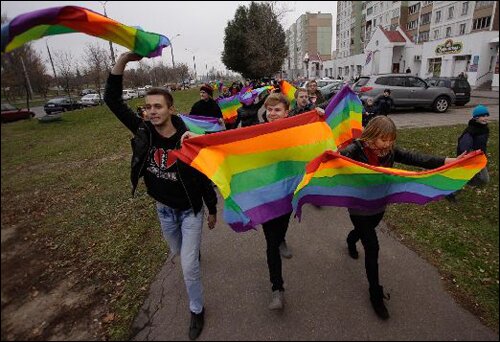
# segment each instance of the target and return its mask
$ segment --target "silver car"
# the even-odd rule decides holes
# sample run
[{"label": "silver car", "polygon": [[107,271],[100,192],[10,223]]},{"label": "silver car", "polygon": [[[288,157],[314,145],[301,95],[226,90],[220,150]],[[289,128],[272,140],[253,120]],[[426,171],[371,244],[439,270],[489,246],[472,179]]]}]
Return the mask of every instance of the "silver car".
[{"label": "silver car", "polygon": [[451,89],[443,87],[430,87],[425,81],[418,77],[406,74],[386,74],[384,75],[375,75],[362,77],[353,85],[353,89],[358,95],[363,102],[370,97],[376,100],[378,97],[383,96],[384,89],[390,89],[392,98],[394,102],[394,107],[430,107],[435,111],[441,113],[446,112],[451,104],[455,103],[455,94]]}]

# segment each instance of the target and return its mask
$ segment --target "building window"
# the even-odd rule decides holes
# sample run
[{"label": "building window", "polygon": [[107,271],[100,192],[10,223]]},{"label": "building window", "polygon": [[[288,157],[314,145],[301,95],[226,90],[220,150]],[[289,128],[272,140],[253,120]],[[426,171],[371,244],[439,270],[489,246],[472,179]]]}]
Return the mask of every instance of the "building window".
[{"label": "building window", "polygon": [[416,28],[417,26],[418,21],[417,20],[413,20],[415,21],[412,21],[407,24],[407,28],[408,30],[412,30]]},{"label": "building window", "polygon": [[439,23],[441,20],[441,11],[439,10],[440,11],[436,11],[435,23]]},{"label": "building window", "polygon": [[425,42],[429,40],[429,31],[422,31],[424,32],[420,32],[419,37],[419,42]]},{"label": "building window", "polygon": [[446,37],[451,37],[452,29],[451,27],[447,27],[446,29],[446,33],[445,37],[448,38]]},{"label": "building window", "polygon": [[463,2],[462,7],[462,16],[467,15],[469,6],[469,2]]},{"label": "building window", "polygon": [[454,6],[452,6],[448,8],[448,19],[453,19],[454,15]]},{"label": "building window", "polygon": [[462,24],[460,24],[459,33],[459,35],[464,35],[465,33],[466,28],[466,24],[464,23]]},{"label": "building window", "polygon": [[485,17],[474,19],[473,22],[473,26],[472,30],[479,30],[487,28],[489,28],[491,20],[491,16],[487,16],[489,17]]},{"label": "building window", "polygon": [[433,1],[423,1],[423,6],[425,6],[429,5],[433,3]]},{"label": "building window", "polygon": [[433,38],[436,39],[440,38],[439,37],[439,30],[434,30],[434,34]]},{"label": "building window", "polygon": [[432,14],[430,11],[429,13],[423,14],[421,17],[421,19],[420,24],[423,25],[429,24],[431,20],[431,14]]},{"label": "building window", "polygon": [[416,3],[418,4],[415,4],[409,7],[409,13],[410,15],[415,13],[419,11],[420,5],[420,3]]},{"label": "building window", "polygon": [[367,9],[367,16],[371,15],[373,12],[373,7],[371,7]]}]

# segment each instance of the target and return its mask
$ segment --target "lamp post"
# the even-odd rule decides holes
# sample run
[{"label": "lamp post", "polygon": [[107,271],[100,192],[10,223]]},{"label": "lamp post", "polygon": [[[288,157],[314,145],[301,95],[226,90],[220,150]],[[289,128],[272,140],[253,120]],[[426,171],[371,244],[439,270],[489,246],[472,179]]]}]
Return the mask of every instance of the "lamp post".
[{"label": "lamp post", "polygon": [[308,81],[309,77],[309,68],[308,70],[309,61],[309,59],[310,61],[309,56],[307,51],[304,56],[303,61],[305,65],[306,71],[306,78]]},{"label": "lamp post", "polygon": [[[113,42],[109,41],[110,50],[112,63],[115,64],[115,57],[112,43]],[[106,3],[109,1],[99,1],[103,7],[104,11],[104,16],[107,17],[106,8]]]},{"label": "lamp post", "polygon": [[192,60],[193,58],[194,74],[194,79],[197,80],[197,73],[195,57],[195,52],[198,50],[193,51],[189,49],[186,48],[185,50],[193,54]]},{"label": "lamp post", "polygon": [[176,34],[175,36],[170,39],[170,46],[171,50],[172,64],[174,69],[175,67],[174,54],[173,49],[173,45],[172,43],[173,39],[179,36],[180,36],[180,34]]}]

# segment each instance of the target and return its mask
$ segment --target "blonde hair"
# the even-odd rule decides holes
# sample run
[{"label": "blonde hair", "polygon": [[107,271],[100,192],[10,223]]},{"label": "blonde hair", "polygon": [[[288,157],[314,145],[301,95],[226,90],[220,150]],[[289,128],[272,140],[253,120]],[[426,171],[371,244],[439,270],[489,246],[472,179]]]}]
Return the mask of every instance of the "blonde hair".
[{"label": "blonde hair", "polygon": [[284,104],[285,108],[285,110],[289,110],[290,103],[288,99],[281,93],[273,93],[269,95],[264,103],[264,107],[266,108],[269,106],[274,106],[280,103]]},{"label": "blonde hair", "polygon": [[379,138],[388,138],[395,141],[397,136],[396,127],[394,123],[391,119],[386,116],[378,116],[369,121],[366,127],[365,127],[359,140],[364,142],[369,141],[373,141]]},{"label": "blonde hair", "polygon": [[300,93],[302,92],[308,94],[308,90],[304,88],[297,88],[294,94],[294,98],[297,99],[299,94]]}]

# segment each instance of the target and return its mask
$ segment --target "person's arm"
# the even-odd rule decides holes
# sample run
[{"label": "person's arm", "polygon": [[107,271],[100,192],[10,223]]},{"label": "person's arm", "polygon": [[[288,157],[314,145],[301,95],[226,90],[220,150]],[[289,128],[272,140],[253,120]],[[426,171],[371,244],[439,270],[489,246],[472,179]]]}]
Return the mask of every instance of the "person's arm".
[{"label": "person's arm", "polygon": [[430,155],[419,153],[406,150],[396,147],[394,152],[395,154],[394,161],[400,163],[419,167],[427,169],[432,169],[437,168],[445,164],[447,158],[442,157],[438,157]]},{"label": "person's arm", "polygon": [[136,114],[122,99],[123,83],[123,73],[128,62],[133,61],[139,61],[143,57],[131,52],[126,52],[119,57],[116,63],[113,67],[107,81],[104,97],[104,100],[106,104],[119,120],[130,130],[135,133],[139,125],[143,121]]},{"label": "person's arm", "polygon": [[203,174],[199,173],[201,178],[202,186],[202,196],[205,203],[208,209],[209,214],[208,217],[208,222],[207,222],[209,229],[214,229],[217,219],[217,196],[212,182]]}]

